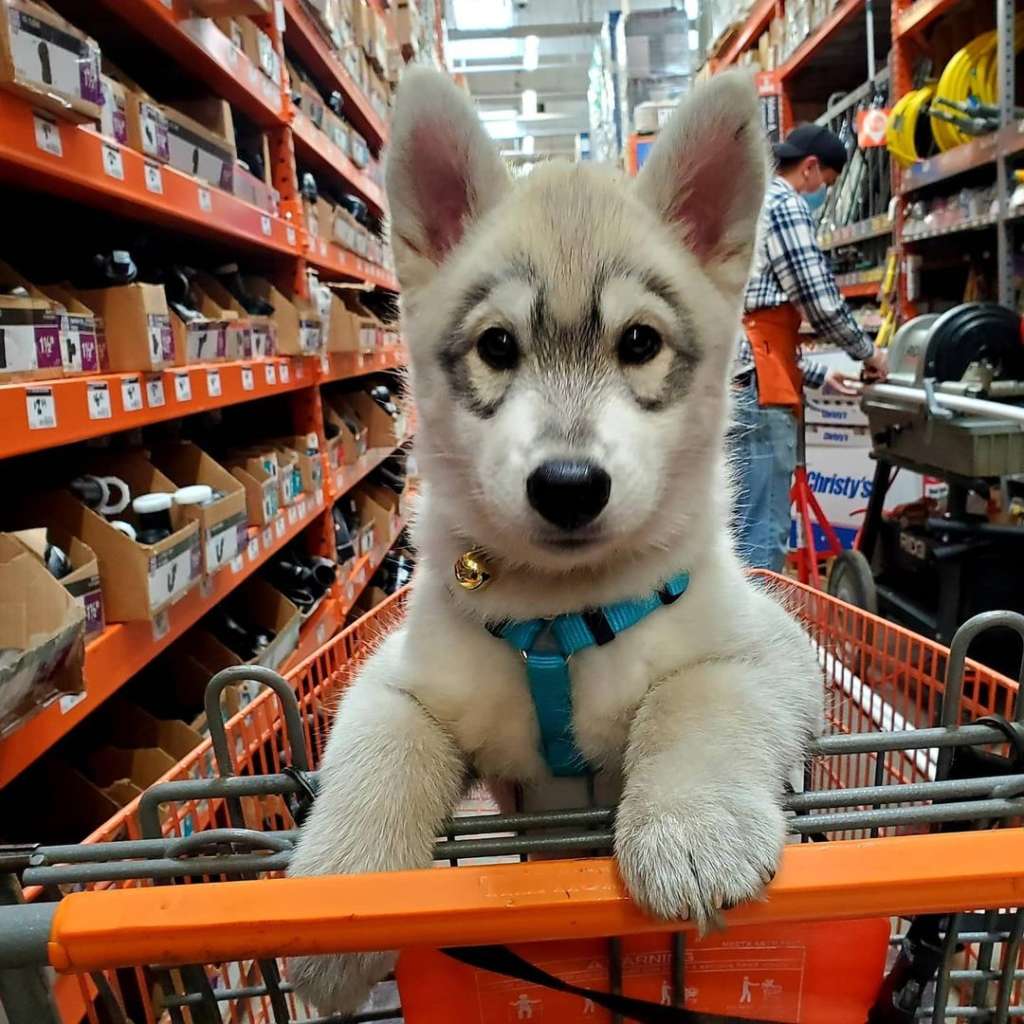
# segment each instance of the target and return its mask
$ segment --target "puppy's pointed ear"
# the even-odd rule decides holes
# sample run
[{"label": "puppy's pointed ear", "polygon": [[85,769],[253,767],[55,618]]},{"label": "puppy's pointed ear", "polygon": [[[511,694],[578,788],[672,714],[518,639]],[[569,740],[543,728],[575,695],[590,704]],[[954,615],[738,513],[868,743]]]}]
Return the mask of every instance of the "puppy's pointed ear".
[{"label": "puppy's pointed ear", "polygon": [[392,241],[402,287],[414,287],[425,282],[461,239],[473,221],[497,203],[509,186],[509,176],[493,142],[486,134],[466,94],[441,73],[427,69],[411,69],[405,73],[398,91],[387,160],[386,183],[390,209]]},{"label": "puppy's pointed ear", "polygon": [[733,292],[742,288],[749,272],[758,219],[765,191],[768,154],[753,77],[745,72],[727,72],[697,86],[682,102],[662,131],[637,180],[637,193],[649,206],[678,229],[681,240],[698,257],[707,272],[723,290]]}]

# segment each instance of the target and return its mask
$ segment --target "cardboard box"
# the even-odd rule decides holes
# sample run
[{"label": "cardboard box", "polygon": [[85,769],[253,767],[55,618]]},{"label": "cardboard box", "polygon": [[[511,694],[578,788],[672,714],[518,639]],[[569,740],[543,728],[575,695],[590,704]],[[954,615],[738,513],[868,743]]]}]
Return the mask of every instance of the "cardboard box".
[{"label": "cardboard box", "polygon": [[102,107],[100,126],[100,133],[120,144],[129,144],[127,104],[127,89],[123,84],[106,75],[101,75]]},{"label": "cardboard box", "polygon": [[328,108],[322,114],[322,129],[329,139],[347,155],[350,155],[351,145],[350,126],[332,110]]},{"label": "cardboard box", "polygon": [[101,121],[103,99],[100,75],[100,51],[97,43],[54,12],[50,7],[28,0],[5,0],[0,6],[0,86],[25,98],[35,107],[44,109],[58,117],[73,121]]},{"label": "cardboard box", "polygon": [[205,316],[224,320],[226,327],[226,355],[229,360],[241,360],[273,354],[275,350],[275,336],[274,327],[269,317],[250,316],[244,308],[218,279],[204,272],[196,274],[195,283],[200,301],[200,310]]},{"label": "cardboard box", "polygon": [[183,721],[157,717],[124,697],[113,700],[107,707],[105,719],[109,729],[108,738],[112,746],[125,749],[138,749],[153,748],[165,751],[175,764],[188,756],[202,741],[202,737]]},{"label": "cardboard box", "polygon": [[126,87],[125,100],[126,125],[128,145],[150,159],[165,163],[170,161],[169,127],[167,117],[161,106],[142,92]]},{"label": "cardboard box", "polygon": [[96,318],[92,311],[68,289],[58,285],[50,285],[40,290],[58,306],[60,321],[60,341],[63,370],[66,375],[82,373],[99,373],[102,369],[98,340],[98,331]]},{"label": "cardboard box", "polygon": [[175,355],[175,365],[183,365],[223,361],[228,358],[227,350],[228,342],[227,338],[229,321],[220,316],[213,318],[204,317],[187,321],[181,319],[173,309],[170,316]]},{"label": "cardboard box", "polygon": [[283,355],[316,355],[323,351],[323,322],[316,308],[307,300],[296,297],[287,297],[277,290],[272,283],[262,278],[250,277],[245,279],[245,287],[253,294],[270,303],[275,311],[271,319],[274,325],[275,351]]},{"label": "cardboard box", "polygon": [[336,292],[332,291],[327,333],[327,351],[340,353],[347,352],[361,352],[360,345],[358,318],[351,312],[341,296]]},{"label": "cardboard box", "polygon": [[120,807],[124,807],[143,793],[146,789],[175,768],[176,762],[171,755],[157,747],[131,749],[109,746],[105,746],[89,753],[86,758],[86,774],[104,793]]},{"label": "cardboard box", "polygon": [[163,287],[158,285],[135,283],[103,289],[80,291],[78,298],[99,317],[103,319],[105,340],[110,370],[114,372],[156,371],[171,367],[175,361],[175,347],[170,318]]},{"label": "cardboard box", "polygon": [[[99,560],[105,613],[108,619],[115,622],[151,619],[181,598],[199,582],[201,575],[201,554],[198,523],[187,519],[180,507],[172,506],[171,519],[174,532],[157,544],[145,545],[133,541],[110,525],[107,520],[87,507],[68,492],[60,491],[43,496],[38,505],[46,517],[40,521],[53,521],[80,538],[94,550]],[[178,488],[140,453],[121,453],[96,459],[91,468],[98,473],[117,476],[128,483],[133,494],[143,494],[155,491],[172,492]],[[129,511],[120,517],[137,526],[133,514]]]},{"label": "cardboard box", "polygon": [[315,87],[307,82],[297,80],[293,75],[292,81],[293,87],[297,85],[301,100],[302,109],[313,124],[318,128],[323,129],[325,121],[328,115],[336,119],[336,115],[326,105],[322,97]]},{"label": "cardboard box", "polygon": [[368,429],[347,400],[349,396],[342,394],[325,394],[323,398],[325,413],[330,421],[339,428],[344,465],[352,465],[368,451]]},{"label": "cardboard box", "polygon": [[58,526],[50,526],[18,531],[13,534],[44,565],[47,544],[54,544],[64,552],[72,568],[59,582],[84,610],[84,633],[87,640],[102,632],[105,625],[98,559],[90,547],[82,541]]},{"label": "cardboard box", "polygon": [[369,448],[393,448],[405,437],[406,431],[405,414],[401,413],[397,418],[391,416],[372,398],[364,392],[353,392],[346,396],[351,408],[367,429],[367,441]]},{"label": "cardboard box", "polygon": [[203,572],[210,575],[227,565],[238,555],[244,552],[248,539],[248,520],[245,489],[242,483],[226,469],[196,445],[185,442],[153,450],[152,463],[179,487],[203,484],[223,493],[223,497],[206,506],[183,506],[186,519],[198,521],[203,555]]},{"label": "cardboard box", "polygon": [[[63,361],[61,341],[61,322],[59,306],[8,265],[0,262],[0,329],[3,339],[3,365],[0,369],[0,381],[53,378],[63,376]],[[8,294],[16,289],[25,291],[24,295]]]},{"label": "cardboard box", "polygon": [[286,453],[293,458],[291,465],[293,477],[293,491],[296,496],[301,494],[314,495],[323,485],[323,461],[318,448],[309,446],[306,438],[298,436],[278,439],[274,443],[279,452]]},{"label": "cardboard box", "polygon": [[280,59],[270,37],[249,18],[242,17],[235,19],[241,34],[242,44],[241,48],[253,64],[277,85],[282,85],[282,69]]},{"label": "cardboard box", "polygon": [[371,353],[383,344],[384,327],[380,320],[362,305],[361,296],[367,289],[360,285],[331,285],[332,292],[341,299],[354,319],[354,327],[357,333],[357,351],[364,353]]},{"label": "cardboard box", "polygon": [[234,143],[173,106],[164,105],[163,109],[167,122],[169,162],[173,167],[228,192],[232,191],[236,153]]},{"label": "cardboard box", "polygon": [[238,665],[256,664],[277,670],[297,648],[302,617],[297,607],[263,579],[254,576],[249,578],[226,599],[227,609],[237,608],[240,621],[274,631],[274,640],[255,658],[247,663],[217,638],[202,621],[192,631],[191,644],[206,664],[217,664],[217,669]]},{"label": "cardboard box", "polygon": [[221,141],[234,151],[235,147],[235,130],[231,106],[227,101],[217,96],[209,95],[203,97],[188,99],[176,99],[171,106],[176,112],[184,115],[214,134]]},{"label": "cardboard box", "polygon": [[335,241],[344,248],[353,252],[358,251],[358,235],[364,230],[347,210],[339,206],[336,210],[332,228],[332,236]]},{"label": "cardboard box", "polygon": [[233,193],[239,198],[274,216],[279,216],[280,193],[275,188],[253,174],[236,160],[233,175]]},{"label": "cardboard box", "polygon": [[298,468],[298,457],[296,452],[285,447],[273,446],[277,454],[278,468],[278,476],[280,491],[280,504],[282,508],[295,504],[302,489],[301,480],[301,474]]},{"label": "cardboard box", "polygon": [[276,458],[269,460],[262,455],[241,453],[230,457],[225,461],[226,466],[234,477],[243,485],[246,497],[246,506],[249,523],[262,527],[270,524],[276,519],[281,505],[281,491]]},{"label": "cardboard box", "polygon": [[85,611],[24,544],[10,535],[0,534],[0,647],[4,652],[0,665],[0,731],[30,714],[57,693],[80,693],[84,689],[83,674]]}]

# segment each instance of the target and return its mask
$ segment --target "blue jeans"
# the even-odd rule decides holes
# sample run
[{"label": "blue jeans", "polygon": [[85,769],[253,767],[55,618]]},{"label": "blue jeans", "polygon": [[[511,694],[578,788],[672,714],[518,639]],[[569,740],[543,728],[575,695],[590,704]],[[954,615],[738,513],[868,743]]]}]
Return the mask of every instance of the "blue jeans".
[{"label": "blue jeans", "polygon": [[790,490],[796,459],[796,417],[785,407],[762,407],[758,405],[756,379],[734,394],[734,423],[729,439],[736,483],[735,506],[733,512],[733,525],[739,557],[749,567],[781,571],[787,553],[791,519]]}]

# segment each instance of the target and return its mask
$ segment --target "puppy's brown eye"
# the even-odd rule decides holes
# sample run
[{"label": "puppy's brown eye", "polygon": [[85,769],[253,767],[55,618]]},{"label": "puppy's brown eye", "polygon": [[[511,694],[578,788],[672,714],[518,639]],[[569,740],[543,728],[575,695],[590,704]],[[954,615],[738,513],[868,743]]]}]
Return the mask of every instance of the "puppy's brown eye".
[{"label": "puppy's brown eye", "polygon": [[499,327],[491,327],[484,331],[477,342],[477,350],[480,357],[486,364],[496,370],[506,371],[514,369],[518,365],[519,357],[519,349],[515,339],[509,331]]},{"label": "puppy's brown eye", "polygon": [[643,324],[631,326],[625,331],[620,339],[618,347],[618,357],[623,364],[635,366],[645,364],[654,358],[662,348],[663,343],[660,335],[654,328]]}]

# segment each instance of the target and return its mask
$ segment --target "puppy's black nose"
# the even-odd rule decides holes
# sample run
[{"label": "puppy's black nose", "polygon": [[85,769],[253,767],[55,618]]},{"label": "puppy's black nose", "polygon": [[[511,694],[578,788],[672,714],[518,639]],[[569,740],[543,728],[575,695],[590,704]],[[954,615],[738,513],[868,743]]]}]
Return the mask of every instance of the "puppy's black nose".
[{"label": "puppy's black nose", "polygon": [[548,521],[564,530],[574,530],[596,519],[608,502],[611,488],[611,479],[607,472],[593,463],[571,460],[551,460],[540,465],[527,479],[527,495],[531,506]]}]

